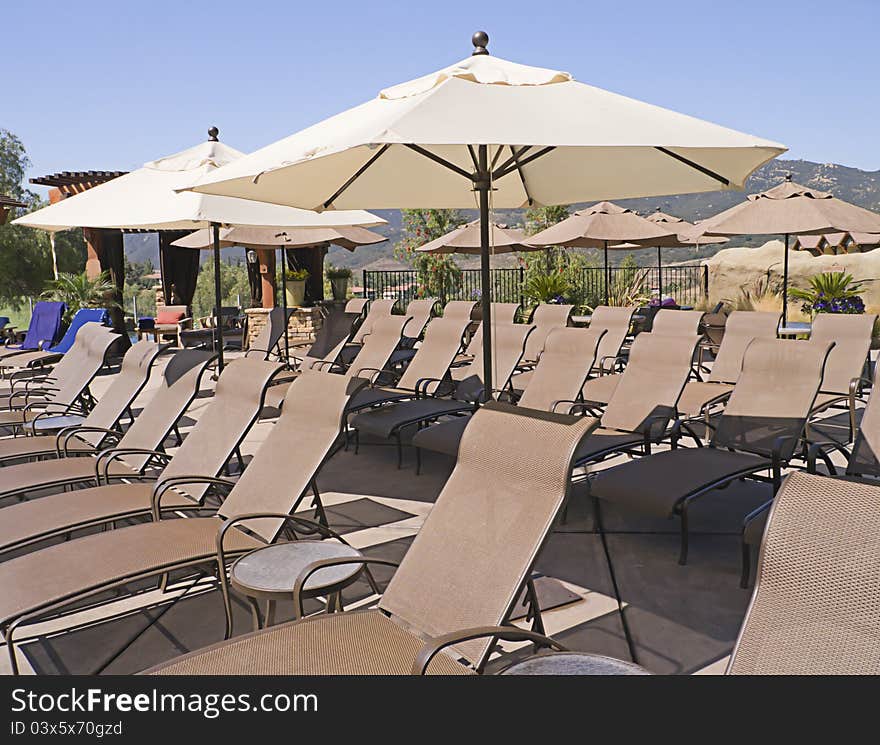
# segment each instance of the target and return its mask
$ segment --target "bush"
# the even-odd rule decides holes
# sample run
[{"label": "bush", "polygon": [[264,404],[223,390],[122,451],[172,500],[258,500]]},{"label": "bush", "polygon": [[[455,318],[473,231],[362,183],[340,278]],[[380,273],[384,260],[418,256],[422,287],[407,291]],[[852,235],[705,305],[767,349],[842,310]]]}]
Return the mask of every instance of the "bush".
[{"label": "bush", "polygon": [[790,288],[788,292],[788,297],[802,301],[802,309],[805,314],[812,315],[823,312],[827,313],[860,314],[865,313],[865,305],[859,294],[863,287],[862,282],[855,282],[852,275],[839,271],[819,274],[811,277],[809,289]]},{"label": "bush", "polygon": [[352,270],[347,267],[338,267],[328,264],[325,270],[325,274],[328,279],[350,279],[352,276]]}]

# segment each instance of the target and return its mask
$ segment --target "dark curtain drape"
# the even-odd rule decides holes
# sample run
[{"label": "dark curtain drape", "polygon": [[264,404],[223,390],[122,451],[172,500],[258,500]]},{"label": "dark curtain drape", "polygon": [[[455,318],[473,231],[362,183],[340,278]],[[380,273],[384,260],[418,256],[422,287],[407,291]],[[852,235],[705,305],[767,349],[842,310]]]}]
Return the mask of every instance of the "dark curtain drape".
[{"label": "dark curtain drape", "polygon": [[288,266],[292,268],[306,269],[309,273],[309,278],[306,283],[306,302],[317,303],[324,300],[323,267],[324,260],[329,247],[327,243],[317,246],[293,249],[286,249]]},{"label": "dark curtain drape", "polygon": [[250,294],[250,307],[260,307],[262,303],[262,279],[260,271],[260,264],[257,252],[253,249],[246,250],[246,264]]},{"label": "dark curtain drape", "polygon": [[166,305],[182,305],[191,306],[195,291],[199,272],[200,250],[171,246],[172,242],[186,235],[192,231],[160,231],[159,236],[159,243],[160,265],[163,296]]},{"label": "dark curtain drape", "polygon": [[125,278],[123,241],[123,233],[119,230],[103,229],[100,232],[98,256],[101,271],[107,273],[116,289],[112,297],[119,307],[113,307],[109,309],[112,328],[121,334],[121,338],[115,345],[115,351],[122,353],[132,345],[125,327],[125,316],[123,306],[123,290]]}]

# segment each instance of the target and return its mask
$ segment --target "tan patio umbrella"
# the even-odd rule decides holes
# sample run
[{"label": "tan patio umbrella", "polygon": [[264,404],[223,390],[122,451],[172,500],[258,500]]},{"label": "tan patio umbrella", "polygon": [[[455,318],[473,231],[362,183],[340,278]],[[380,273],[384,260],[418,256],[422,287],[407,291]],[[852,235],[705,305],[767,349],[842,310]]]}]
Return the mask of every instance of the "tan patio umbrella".
[{"label": "tan patio umbrella", "polygon": [[484,390],[492,390],[490,252],[490,199],[496,208],[567,204],[596,199],[637,197],[741,188],[751,171],[785,151],[784,146],[576,82],[569,73],[510,62],[487,54],[488,34],[474,33],[472,56],[441,70],[382,91],[371,100],[266,147],[206,177],[194,187],[196,191],[317,209],[380,208],[478,208],[480,214],[484,371]]},{"label": "tan patio umbrella", "polygon": [[[418,252],[438,254],[481,254],[481,232],[479,220],[475,220],[453,230],[448,233],[417,248]],[[490,243],[493,253],[508,253],[512,252],[541,250],[544,248],[532,245],[528,242],[522,230],[505,227],[493,222],[490,226]]]},{"label": "tan patio umbrella", "polygon": [[701,222],[698,227],[705,235],[784,235],[783,304],[783,326],[787,321],[787,304],[789,249],[790,235],[819,234],[830,232],[856,232],[880,233],[880,215],[834,197],[829,193],[816,190],[793,182],[790,175],[782,183],[762,193],[749,195],[746,201]]},{"label": "tan patio umbrella", "polygon": [[530,237],[530,243],[539,246],[553,246],[603,248],[604,267],[605,304],[609,299],[609,269],[608,250],[678,245],[677,233],[669,227],[650,221],[631,210],[610,202],[604,201],[578,211],[562,221]]},{"label": "tan patio umbrella", "polygon": [[[285,229],[244,226],[235,226],[219,230],[219,244],[221,248],[238,246],[255,249],[264,248],[281,248],[281,259],[282,277],[286,277],[286,249],[311,247],[325,243],[332,243],[353,251],[357,246],[375,244],[388,240],[384,236],[360,227],[312,228],[291,228]],[[213,230],[202,229],[174,241],[172,245],[185,248],[198,249],[214,249]],[[287,303],[286,292],[281,291],[283,317],[287,319]],[[289,342],[288,335],[284,334],[285,357],[289,357]]]}]

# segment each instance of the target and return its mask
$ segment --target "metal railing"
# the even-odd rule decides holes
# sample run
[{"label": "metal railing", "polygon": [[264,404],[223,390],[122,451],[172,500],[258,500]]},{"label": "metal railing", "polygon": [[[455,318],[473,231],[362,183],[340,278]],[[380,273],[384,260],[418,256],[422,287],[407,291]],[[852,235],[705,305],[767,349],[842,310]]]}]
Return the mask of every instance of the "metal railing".
[{"label": "metal railing", "polygon": [[[368,298],[397,298],[403,306],[424,294],[417,270],[363,270],[364,295]],[[663,293],[673,297],[679,305],[695,305],[708,297],[708,266],[692,264],[666,266],[662,267]],[[655,295],[659,286],[658,266],[646,267],[609,267],[610,290],[629,284],[648,297]],[[520,268],[491,269],[493,298],[494,302],[525,302],[525,270]],[[459,277],[435,288],[433,294],[440,296],[442,301],[455,300],[478,300],[480,296],[480,269],[462,269]],[[605,273],[603,267],[588,267],[581,271],[579,291],[586,304],[593,306],[605,302]]]}]

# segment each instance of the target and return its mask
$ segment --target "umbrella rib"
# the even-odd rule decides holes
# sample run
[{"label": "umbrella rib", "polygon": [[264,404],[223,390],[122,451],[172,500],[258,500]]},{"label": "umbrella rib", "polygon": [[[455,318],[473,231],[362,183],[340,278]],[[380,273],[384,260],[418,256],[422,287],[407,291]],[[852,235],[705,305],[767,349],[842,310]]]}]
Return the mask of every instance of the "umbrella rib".
[{"label": "umbrella rib", "polygon": [[[512,145],[510,145],[511,151],[513,155],[502,163],[496,172],[494,161],[490,169],[495,173],[500,173],[506,169],[514,163],[518,161],[518,158],[526,154],[533,146],[525,146],[517,153]],[[499,148],[496,154],[496,161],[498,155],[502,152],[503,148]]]},{"label": "umbrella rib", "polygon": [[662,146],[655,146],[655,149],[714,179],[726,186],[730,186],[730,181],[726,178],[707,168],[693,161]]},{"label": "umbrella rib", "polygon": [[518,157],[513,146],[509,146],[513,155],[517,170],[522,186],[527,198],[527,202],[530,207],[534,202],[530,194],[526,183],[524,174],[519,164]]},{"label": "umbrella rib", "polygon": [[343,184],[330,198],[323,203],[323,207],[326,209],[348,188],[382,155],[386,152],[390,145],[386,143]]},{"label": "umbrella rib", "polygon": [[497,180],[502,178],[515,170],[520,169],[529,163],[555,150],[556,146],[548,146],[535,153],[532,154],[515,164],[513,167],[501,168],[492,175],[493,180]]},{"label": "umbrella rib", "polygon": [[494,171],[497,163],[503,151],[503,147],[498,147],[492,160],[492,162],[489,168],[490,171]]},{"label": "umbrella rib", "polygon": [[477,156],[472,145],[467,146],[474,168],[475,172],[479,171],[479,165],[478,161]]},{"label": "umbrella rib", "polygon": [[410,149],[446,168],[472,181],[474,180],[473,175],[462,168],[418,145],[406,143],[405,146]]}]

